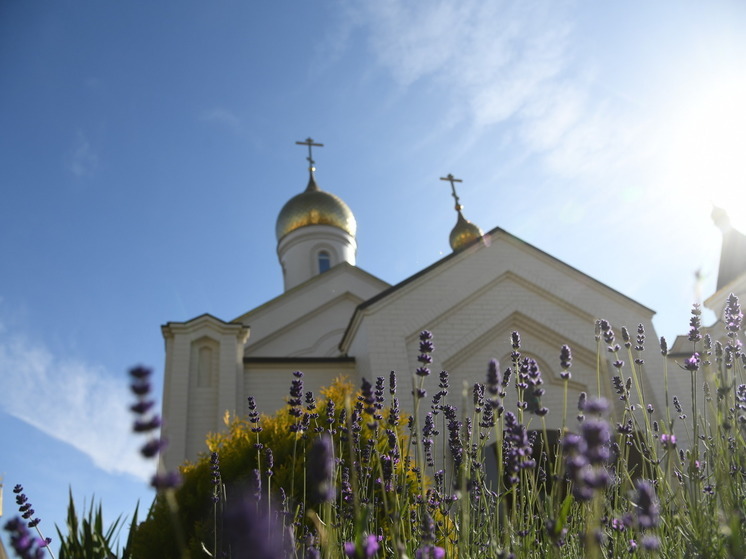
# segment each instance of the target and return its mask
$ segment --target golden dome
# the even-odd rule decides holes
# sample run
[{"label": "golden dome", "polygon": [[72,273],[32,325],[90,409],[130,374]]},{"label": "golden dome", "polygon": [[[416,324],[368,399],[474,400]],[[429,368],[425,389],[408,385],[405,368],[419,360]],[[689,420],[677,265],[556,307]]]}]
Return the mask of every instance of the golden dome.
[{"label": "golden dome", "polygon": [[317,225],[329,225],[341,229],[354,237],[356,233],[356,220],[348,206],[338,197],[333,194],[320,190],[317,185],[312,172],[305,191],[291,198],[284,206],[280,212],[276,224],[276,235],[278,241],[288,234],[304,226]]},{"label": "golden dome", "polygon": [[449,240],[451,248],[455,251],[459,250],[473,241],[483,236],[483,233],[479,227],[464,218],[459,207],[458,212],[458,218],[457,223],[450,233]]}]

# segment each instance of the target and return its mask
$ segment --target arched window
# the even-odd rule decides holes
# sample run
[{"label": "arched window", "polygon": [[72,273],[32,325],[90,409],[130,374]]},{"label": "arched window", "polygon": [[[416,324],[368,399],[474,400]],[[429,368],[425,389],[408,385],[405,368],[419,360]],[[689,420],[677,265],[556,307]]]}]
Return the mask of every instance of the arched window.
[{"label": "arched window", "polygon": [[328,251],[323,250],[318,253],[318,265],[319,273],[322,273],[330,269],[331,265],[331,259],[330,255]]}]

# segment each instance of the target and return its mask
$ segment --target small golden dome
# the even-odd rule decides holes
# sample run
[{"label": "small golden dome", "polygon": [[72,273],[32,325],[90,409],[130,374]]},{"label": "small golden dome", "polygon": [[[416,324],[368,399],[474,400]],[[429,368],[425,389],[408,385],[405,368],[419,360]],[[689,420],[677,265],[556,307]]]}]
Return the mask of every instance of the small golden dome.
[{"label": "small golden dome", "polygon": [[458,218],[457,223],[450,233],[449,239],[450,245],[453,251],[457,251],[477,239],[482,237],[483,233],[479,227],[464,218],[459,208],[458,211]]},{"label": "small golden dome", "polygon": [[276,235],[278,241],[290,233],[302,227],[313,225],[329,225],[341,229],[354,237],[356,233],[356,220],[348,206],[338,197],[333,194],[320,190],[317,185],[312,172],[305,191],[291,198],[284,206],[280,212],[276,224]]}]

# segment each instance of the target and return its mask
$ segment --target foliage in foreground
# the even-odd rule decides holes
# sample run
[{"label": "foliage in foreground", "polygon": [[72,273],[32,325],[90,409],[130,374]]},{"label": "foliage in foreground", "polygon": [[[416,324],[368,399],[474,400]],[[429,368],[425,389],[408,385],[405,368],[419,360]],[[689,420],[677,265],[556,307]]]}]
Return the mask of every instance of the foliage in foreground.
[{"label": "foliage in foreground", "polygon": [[[231,418],[227,434],[211,437],[212,454],[183,469],[185,482],[177,492],[162,491],[147,519],[135,532],[134,557],[368,558],[618,557],[629,555],[671,557],[746,557],[746,385],[741,340],[743,318],[737,298],[730,296],[723,320],[727,336],[716,342],[700,325],[700,309],[694,308],[690,325],[691,354],[674,373],[691,377],[692,410],[683,409],[679,395],[668,393],[668,370],[645,370],[645,332],[641,325],[634,337],[623,327],[620,342],[608,321],[597,322],[598,362],[613,358],[612,391],[622,402],[622,412],[610,420],[608,403],[597,395],[604,393],[599,367],[597,390],[580,398],[576,420],[557,435],[544,428],[529,432],[527,425],[541,423],[548,410],[542,406],[543,380],[537,363],[522,352],[519,333],[513,333],[511,362],[502,370],[494,360],[489,366],[485,382],[472,387],[473,411],[457,410],[445,371],[435,392],[428,367],[434,347],[431,334],[421,333],[419,367],[413,376],[414,412],[405,430],[397,398],[396,375],[364,383],[357,395],[349,385],[336,383],[318,404],[312,394],[304,394],[300,372],[293,378],[288,407],[272,418],[260,416],[251,400],[248,419]],[[663,381],[666,395],[665,410],[654,410],[644,398],[641,380],[644,374]],[[573,359],[566,345],[559,352],[562,380],[570,380]],[[519,401],[515,412],[504,409],[508,391],[515,391]],[[666,355],[665,339],[659,349]]]}]

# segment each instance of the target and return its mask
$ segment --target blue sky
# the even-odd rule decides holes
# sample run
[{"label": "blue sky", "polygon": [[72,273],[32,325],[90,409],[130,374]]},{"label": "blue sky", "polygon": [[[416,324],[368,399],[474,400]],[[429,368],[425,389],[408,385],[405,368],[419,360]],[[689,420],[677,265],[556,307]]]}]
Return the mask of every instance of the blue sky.
[{"label": "blue sky", "polygon": [[720,238],[709,217],[712,201],[739,211],[732,219],[745,231],[746,139],[746,4],[737,1],[579,2],[418,1],[218,2],[10,2],[0,3],[0,228],[0,371],[4,388],[0,397],[0,471],[5,477],[4,515],[14,513],[10,487],[22,482],[47,531],[62,519],[69,485],[78,499],[103,498],[109,519],[152,497],[144,481],[151,467],[138,458],[129,428],[125,370],[138,362],[153,366],[160,382],[164,357],[159,325],[208,312],[228,321],[282,292],[282,278],[275,251],[274,222],[284,202],[304,188],[307,177],[305,151],[293,143],[310,136],[326,145],[315,152],[319,185],[343,197],[358,218],[358,266],[394,284],[449,253],[448,234],[455,221],[448,183],[437,180],[450,172],[465,181],[458,186],[466,217],[486,230],[499,226],[657,311],[656,331],[670,338],[686,328],[690,302],[713,291]]}]

